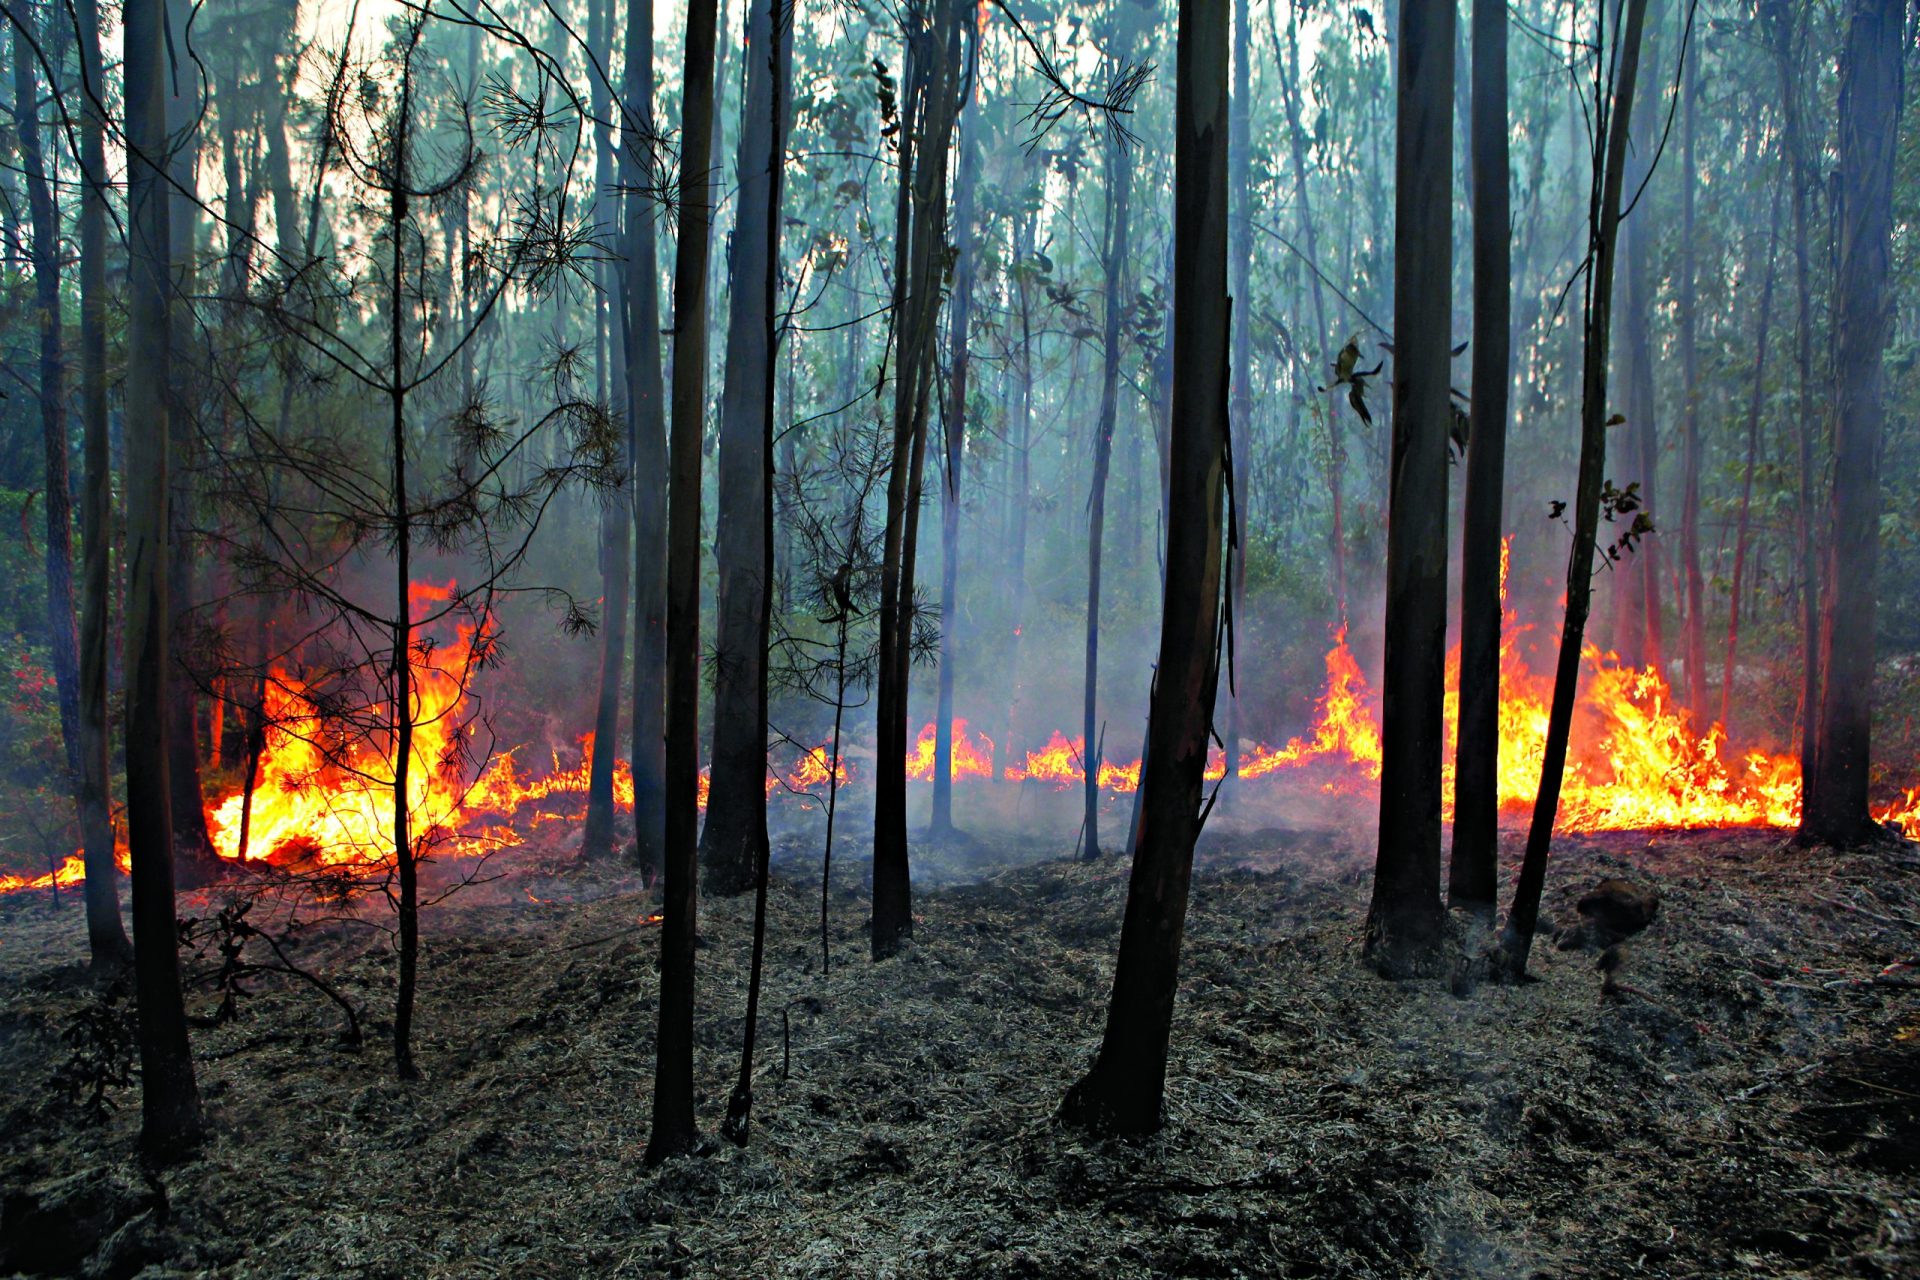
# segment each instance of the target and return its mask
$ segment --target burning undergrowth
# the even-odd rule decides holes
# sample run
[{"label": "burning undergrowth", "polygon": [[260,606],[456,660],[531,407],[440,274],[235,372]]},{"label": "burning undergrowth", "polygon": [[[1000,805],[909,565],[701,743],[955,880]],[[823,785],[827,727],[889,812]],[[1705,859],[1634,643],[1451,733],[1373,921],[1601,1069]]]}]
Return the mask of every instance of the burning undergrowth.
[{"label": "burning undergrowth", "polygon": [[[264,1275],[1486,1275],[1910,1275],[1920,1222],[1909,1101],[1920,995],[1894,965],[1920,948],[1920,865],[1909,850],[1860,856],[1790,851],[1766,831],[1565,840],[1548,903],[1564,918],[1581,891],[1612,875],[1658,887],[1661,912],[1610,976],[1585,951],[1538,950],[1537,984],[1452,995],[1444,982],[1383,984],[1355,963],[1369,852],[1344,833],[1219,826],[1202,843],[1170,1066],[1168,1130],[1145,1144],[1090,1143],[1054,1125],[1051,1110],[1096,1043],[1127,876],[1121,862],[1037,861],[1066,851],[982,840],[921,860],[972,882],[922,888],[914,946],[896,962],[869,964],[855,863],[831,893],[831,970],[822,973],[812,846],[784,849],[771,903],[770,966],[751,1144],[643,1170],[656,989],[651,896],[623,872],[518,858],[431,917],[418,1048],[427,1080],[399,1085],[383,1053],[343,1045],[338,1009],[295,977],[256,974],[234,1018],[194,1034],[214,1143],[156,1191],[118,1160],[132,1145],[131,1091],[109,1084],[107,1124],[80,1127],[41,1085],[66,1056],[60,1034],[95,998],[69,979],[80,948],[72,912],[20,897],[6,905],[5,1006],[7,1214],[73,1227],[74,1269]],[[716,1127],[737,1052],[750,931],[750,899],[702,903],[697,1058],[705,1129]],[[290,954],[365,1008],[377,1044],[393,960],[360,922],[346,916],[309,920]],[[116,1208],[74,1226],[79,1198]]]}]

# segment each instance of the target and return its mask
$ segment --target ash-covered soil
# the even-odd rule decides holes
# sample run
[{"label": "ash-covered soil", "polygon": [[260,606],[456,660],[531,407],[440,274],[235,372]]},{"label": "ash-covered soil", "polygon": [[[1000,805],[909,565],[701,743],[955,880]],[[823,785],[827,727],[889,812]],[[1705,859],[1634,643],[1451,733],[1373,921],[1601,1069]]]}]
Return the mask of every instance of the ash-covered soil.
[{"label": "ash-covered soil", "polygon": [[[83,983],[78,901],[0,904],[0,1074],[7,1081],[0,1163],[9,1265],[86,1274],[421,1277],[724,1276],[1920,1276],[1920,990],[1880,971],[1920,952],[1920,858],[1911,846],[1850,855],[1788,849],[1776,834],[1745,832],[1565,839],[1557,846],[1548,905],[1561,918],[1596,881],[1619,875],[1657,888],[1663,903],[1605,992],[1593,953],[1538,945],[1532,984],[1517,988],[1377,980],[1356,964],[1371,852],[1359,834],[1270,830],[1208,836],[1194,883],[1162,1136],[1143,1142],[1094,1141],[1054,1123],[1060,1094],[1090,1060],[1101,1028],[1127,878],[1122,862],[1072,863],[1066,849],[1002,841],[927,853],[913,947],[896,961],[867,961],[859,864],[835,867],[831,971],[822,971],[812,853],[788,850],[775,886],[751,1143],[644,1168],[657,988],[650,896],[626,872],[523,861],[427,915],[417,1084],[393,1079],[388,1036],[393,969],[378,901],[300,930],[288,953],[366,1012],[366,1047],[343,1047],[339,1007],[297,978],[256,974],[232,1019],[193,1036],[213,1136],[199,1159],[150,1179],[132,1159],[138,1091],[109,1085],[106,1122],[89,1126],[49,1080],[125,1015]],[[697,1059],[703,1128],[715,1132],[737,1069],[751,926],[751,898],[702,902]]]}]

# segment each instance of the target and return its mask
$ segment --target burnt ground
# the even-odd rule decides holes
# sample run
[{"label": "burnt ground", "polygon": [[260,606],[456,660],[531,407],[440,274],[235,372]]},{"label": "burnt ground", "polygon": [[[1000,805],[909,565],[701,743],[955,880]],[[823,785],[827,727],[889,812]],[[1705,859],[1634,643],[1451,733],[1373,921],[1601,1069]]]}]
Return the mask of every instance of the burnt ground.
[{"label": "burnt ground", "polygon": [[[200,1158],[150,1181],[131,1159],[138,1093],[110,1085],[106,1122],[88,1126],[48,1080],[122,1018],[80,981],[77,903],[0,903],[0,1171],[11,1265],[92,1274],[263,1276],[1533,1276],[1920,1275],[1920,990],[1875,975],[1920,950],[1920,854],[1911,846],[1850,855],[1792,850],[1768,832],[1631,835],[1561,840],[1548,890],[1556,916],[1599,879],[1622,875],[1658,887],[1661,914],[1628,948],[1611,996],[1590,952],[1537,947],[1532,985],[1514,988],[1377,980],[1355,964],[1368,881],[1363,835],[1271,830],[1209,837],[1195,878],[1162,1135],[1146,1142],[1093,1141],[1056,1125],[1052,1110],[1098,1042],[1125,888],[1122,863],[1075,864],[1064,848],[999,844],[924,858],[928,871],[973,867],[973,882],[923,888],[909,953],[878,967],[865,960],[864,895],[835,891],[832,970],[820,972],[817,876],[795,857],[772,891],[771,959],[751,1143],[644,1169],[657,979],[645,889],[620,871],[523,862],[428,915],[417,1084],[393,1080],[386,1022],[393,968],[382,934],[352,917],[310,925],[289,951],[367,1012],[367,1047],[343,1047],[339,1009],[306,983],[260,974],[230,1021],[193,1035],[213,1136]],[[751,916],[751,899],[702,903],[698,1051],[702,1127],[716,1130],[737,1065]]]}]

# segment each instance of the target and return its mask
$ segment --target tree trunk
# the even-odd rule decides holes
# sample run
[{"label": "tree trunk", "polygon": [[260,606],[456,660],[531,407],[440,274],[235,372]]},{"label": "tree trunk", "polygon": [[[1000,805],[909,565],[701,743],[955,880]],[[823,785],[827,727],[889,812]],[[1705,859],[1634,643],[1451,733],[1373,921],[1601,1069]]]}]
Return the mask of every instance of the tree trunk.
[{"label": "tree trunk", "polygon": [[1387,562],[1379,847],[1365,943],[1369,961],[1386,974],[1410,974],[1430,968],[1444,925],[1440,896],[1442,712],[1446,640],[1448,483],[1449,479],[1452,93],[1455,11],[1451,0],[1405,0],[1400,12],[1395,203],[1393,435]]},{"label": "tree trunk", "polygon": [[45,165],[38,118],[38,91],[31,12],[21,0],[11,0],[6,9],[12,32],[13,119],[28,199],[34,291],[34,318],[39,340],[37,403],[43,449],[45,556],[49,638],[69,793],[79,806],[82,787],[79,668],[72,585],[72,515],[65,410],[57,212]]},{"label": "tree trunk", "polygon": [[1472,15],[1471,171],[1473,251],[1473,314],[1471,396],[1462,548],[1459,701],[1455,762],[1455,814],[1448,889],[1450,904],[1492,916],[1498,885],[1497,827],[1504,466],[1511,371],[1512,272],[1507,60],[1507,10],[1502,0],[1474,0]]},{"label": "tree trunk", "polygon": [[974,244],[974,193],[979,165],[979,106],[977,99],[979,20],[976,15],[970,38],[965,100],[960,121],[960,159],[955,187],[953,284],[949,317],[949,386],[943,418],[941,630],[930,834],[937,837],[952,835],[952,762],[961,490],[966,435],[970,327],[976,266]]},{"label": "tree trunk", "polygon": [[[1089,544],[1083,704],[1084,832],[1083,858],[1090,861],[1101,857],[1098,826],[1103,735],[1097,719],[1099,640],[1106,496],[1117,410],[1121,354],[1121,321],[1130,297],[1128,272],[1130,204],[1133,170],[1131,153],[1117,138],[1109,135],[1107,151],[1108,201],[1104,272],[1105,288],[1102,387],[1095,437],[1088,520]],[[1117,45],[1128,50],[1131,31],[1123,26]],[[1229,758],[1233,752],[1233,739],[1228,737]],[[1243,11],[1247,0],[1235,0]]]},{"label": "tree trunk", "polygon": [[634,789],[635,862],[650,875],[663,865],[665,853],[665,758],[667,475],[669,467],[664,409],[655,224],[658,215],[653,195],[639,191],[646,181],[643,155],[652,145],[640,131],[653,127],[653,0],[627,0],[626,130],[622,140],[624,181],[628,187],[625,265],[621,274],[627,373],[634,526],[632,733],[631,765]]},{"label": "tree trunk", "polygon": [[143,1116],[140,1146],[152,1159],[176,1159],[198,1145],[203,1127],[180,985],[173,871],[173,827],[167,744],[169,649],[168,538],[169,199],[164,167],[168,142],[164,98],[165,0],[129,0],[123,20],[128,187],[129,277],[126,394],[127,598],[125,625],[127,800]]},{"label": "tree trunk", "polygon": [[1903,94],[1905,5],[1898,0],[1854,0],[1841,61],[1836,225],[1837,261],[1833,287],[1834,349],[1833,389],[1834,463],[1827,570],[1828,588],[1820,639],[1821,675],[1817,749],[1807,780],[1799,840],[1841,846],[1863,843],[1880,833],[1868,812],[1880,510],[1880,455],[1886,415],[1884,353],[1891,331],[1891,212],[1897,124]]},{"label": "tree trunk", "polygon": [[1535,929],[1562,784],[1591,596],[1601,493],[1605,481],[1609,344],[1616,254],[1628,141],[1648,0],[1627,0],[1619,47],[1613,98],[1607,107],[1606,152],[1594,176],[1589,221],[1593,258],[1586,284],[1580,458],[1575,504],[1575,528],[1568,569],[1566,614],[1556,668],[1541,779],[1520,874],[1496,961],[1500,975],[1517,981],[1524,973]]},{"label": "tree trunk", "polygon": [[1775,271],[1774,248],[1779,228],[1780,203],[1776,188],[1766,269],[1761,296],[1754,377],[1746,424],[1745,464],[1737,523],[1729,605],[1729,614],[1718,722],[1725,730],[1731,730],[1730,705],[1737,669],[1737,655],[1742,596],[1749,541],[1749,516],[1758,450],[1768,350]]},{"label": "tree trunk", "polygon": [[[1248,515],[1248,486],[1252,465],[1251,318],[1250,281],[1252,257],[1251,100],[1252,42],[1248,0],[1234,0],[1233,96],[1229,116],[1229,182],[1234,207],[1230,229],[1230,293],[1239,309],[1240,322],[1231,328],[1232,360],[1230,382],[1230,494],[1227,535],[1232,546],[1239,546]],[[1227,676],[1227,727],[1222,741],[1226,779],[1237,779],[1241,722],[1239,694],[1230,648]],[[1228,562],[1228,617],[1231,624],[1245,617],[1245,556],[1233,555]],[[1221,794],[1230,803],[1234,792],[1230,784]]]},{"label": "tree trunk", "polygon": [[[766,0],[764,16],[756,5],[749,20],[761,22],[758,44],[750,31],[746,51],[748,62],[746,101],[765,115],[770,141],[765,151],[766,219],[760,230],[765,238],[759,281],[740,280],[736,295],[757,284],[762,297],[763,382],[761,392],[763,481],[760,492],[762,553],[768,587],[759,618],[760,631],[754,642],[763,658],[758,707],[760,731],[764,743],[767,714],[766,656],[771,631],[771,583],[774,565],[773,486],[778,336],[779,233],[790,93],[793,4]],[[740,1073],[729,1100],[723,1132],[738,1144],[745,1145],[750,1121],[754,1052],[764,964],[770,851],[763,832],[756,848],[754,929]],[[743,118],[742,151],[746,152],[748,135],[762,128],[749,116]],[[766,93],[758,92],[762,81],[772,81]],[[764,815],[764,787],[760,807]]]},{"label": "tree trunk", "polygon": [[192,292],[198,203],[195,195],[201,101],[198,75],[188,51],[189,9],[183,0],[167,0],[171,60],[167,73],[166,117],[172,148],[168,159],[170,268],[176,283],[170,299],[169,420],[173,464],[170,469],[170,634],[173,646],[167,687],[171,705],[167,725],[177,870],[182,883],[191,886],[212,882],[222,871],[206,822],[197,733],[198,687],[182,651],[196,626],[194,594],[195,553],[192,466],[199,453],[196,422],[199,378],[184,354],[195,347],[192,307],[188,295]]},{"label": "tree trunk", "polygon": [[674,333],[666,587],[666,675],[663,915],[656,1065],[651,1128],[645,1154],[649,1166],[692,1150],[696,1141],[693,1089],[694,954],[697,904],[699,623],[702,446],[706,392],[708,307],[707,280],[713,198],[711,176],[696,161],[709,154],[713,129],[716,26],[716,0],[690,0],[684,54],[681,154],[684,158],[679,177],[678,230],[674,282]]},{"label": "tree trunk", "polygon": [[[1684,658],[1688,705],[1700,730],[1707,705],[1704,605],[1705,587],[1700,558],[1699,535],[1702,456],[1699,421],[1700,386],[1697,347],[1697,316],[1695,242],[1695,216],[1697,173],[1695,157],[1700,50],[1689,42],[1683,85],[1683,118],[1681,276],[1679,314],[1679,341],[1682,367],[1684,468],[1680,538],[1685,581]],[[1771,284],[1771,261],[1769,257],[1768,288]]]},{"label": "tree trunk", "polygon": [[773,103],[788,101],[789,63],[774,63],[774,0],[750,0],[737,165],[736,219],[729,258],[729,314],[721,405],[716,553],[718,566],[711,787],[701,851],[708,890],[726,896],[751,888],[767,855],[767,641],[773,579],[771,532],[772,400],[775,364],[773,294],[763,284],[778,267],[781,175],[785,129],[773,116]]},{"label": "tree trunk", "polygon": [[120,971],[132,960],[132,950],[121,920],[111,812],[110,751],[107,705],[112,531],[112,484],[107,395],[106,326],[108,299],[106,272],[109,177],[105,157],[104,74],[97,0],[76,0],[76,16],[84,90],[81,114],[81,155],[83,178],[79,216],[81,306],[80,311],[81,398],[84,472],[80,518],[83,550],[79,653],[80,808],[88,936],[94,971],[104,977]]},{"label": "tree trunk", "polygon": [[911,28],[901,135],[901,190],[898,211],[893,308],[896,356],[893,443],[881,572],[877,690],[876,781],[871,952],[876,960],[895,954],[912,932],[905,795],[905,759],[913,619],[914,567],[927,403],[934,367],[941,271],[945,242],[948,154],[959,104],[961,27],[954,0],[937,0],[926,25]]},{"label": "tree trunk", "polygon": [[[617,840],[613,779],[618,747],[620,697],[626,645],[631,568],[633,461],[628,447],[620,489],[605,496],[600,515],[599,550],[604,602],[601,664],[581,856],[592,860],[613,851]],[[608,343],[606,299],[612,294],[610,262],[596,262],[595,322],[597,363],[603,385],[613,388],[611,412],[618,420],[627,402],[624,345]],[[619,203],[614,201],[613,129],[596,128],[596,210],[609,210],[606,220],[617,225]],[[590,18],[597,48],[605,48],[611,37],[611,0],[591,0]],[[611,92],[606,75],[594,75],[591,81],[592,111],[598,120],[610,118]],[[454,236],[461,239],[467,218],[463,195]],[[472,323],[463,318],[462,333],[470,331]]]},{"label": "tree trunk", "polygon": [[1183,514],[1168,525],[1160,659],[1151,702],[1140,837],[1135,850],[1114,980],[1101,1048],[1089,1072],[1067,1092],[1060,1115],[1067,1123],[1117,1133],[1151,1133],[1162,1123],[1164,1083],[1194,847],[1202,818],[1201,799],[1218,673],[1228,419],[1229,300],[1227,286],[1229,206],[1227,188],[1229,0],[1181,0],[1178,27],[1175,139],[1174,385],[1170,418],[1170,508]]}]

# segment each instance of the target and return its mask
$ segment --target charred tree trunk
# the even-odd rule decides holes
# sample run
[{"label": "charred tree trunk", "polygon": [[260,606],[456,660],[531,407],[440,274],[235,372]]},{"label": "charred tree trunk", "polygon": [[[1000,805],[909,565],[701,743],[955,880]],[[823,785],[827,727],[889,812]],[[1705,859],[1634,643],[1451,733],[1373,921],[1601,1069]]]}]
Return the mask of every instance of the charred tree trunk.
[{"label": "charred tree trunk", "polygon": [[176,285],[170,298],[169,421],[173,464],[170,470],[170,632],[173,648],[168,683],[170,710],[167,725],[177,870],[183,885],[201,885],[216,879],[222,870],[206,823],[197,729],[198,685],[187,660],[196,626],[194,587],[196,544],[193,516],[192,464],[198,457],[198,377],[185,355],[194,346],[191,302],[195,248],[194,226],[200,209],[195,194],[199,145],[200,75],[189,51],[189,9],[184,0],[168,0],[166,17],[170,52],[165,110],[172,148],[168,155],[170,268]]},{"label": "charred tree trunk", "polygon": [[1718,722],[1726,730],[1731,731],[1730,706],[1735,681],[1742,596],[1749,543],[1749,517],[1760,434],[1775,274],[1774,251],[1779,229],[1780,203],[1776,190],[1767,262],[1760,303],[1754,379],[1747,415],[1745,456],[1742,487],[1736,529],[1725,653]]},{"label": "charred tree trunk", "polygon": [[[792,4],[774,0],[750,9],[750,22],[760,22],[758,44],[750,31],[745,55],[748,62],[745,98],[751,108],[764,112],[771,137],[766,156],[767,220],[761,231],[766,238],[759,282],[741,280],[742,289],[756,284],[761,291],[764,351],[760,403],[762,411],[762,539],[768,598],[761,609],[757,647],[763,658],[759,700],[759,721],[764,742],[767,708],[765,662],[771,631],[771,586],[774,563],[773,489],[778,331],[779,236],[791,67]],[[770,851],[763,824],[756,855],[754,927],[740,1073],[728,1104],[722,1133],[744,1146],[750,1122],[754,1052],[764,964]],[[742,151],[748,149],[747,136],[761,127],[748,116],[743,118]],[[772,81],[764,95],[758,90],[762,80]]]},{"label": "charred tree trunk", "polygon": [[653,86],[653,0],[627,0],[626,132],[622,140],[624,181],[628,189],[626,217],[626,258],[621,275],[627,371],[635,566],[632,593],[633,654],[631,767],[634,787],[635,861],[650,875],[662,866],[665,854],[665,761],[667,492],[668,459],[661,355],[654,197],[644,191],[652,166]]},{"label": "charred tree trunk", "polygon": [[[1128,272],[1130,204],[1133,171],[1132,156],[1119,139],[1110,135],[1107,148],[1108,200],[1104,272],[1105,288],[1102,388],[1095,437],[1088,521],[1089,541],[1083,706],[1084,828],[1083,858],[1092,862],[1101,856],[1098,831],[1102,735],[1097,722],[1097,704],[1103,553],[1107,488],[1118,402],[1121,349],[1121,322],[1129,294]],[[1123,30],[1119,48],[1128,49],[1128,32]],[[1231,736],[1227,743],[1231,758],[1233,746]],[[1247,0],[1236,0],[1243,10]]]},{"label": "charred tree trunk", "polygon": [[948,155],[959,105],[961,28],[954,0],[937,0],[927,21],[911,30],[901,136],[901,179],[893,306],[895,333],[894,429],[881,574],[877,688],[876,783],[871,954],[878,960],[896,953],[912,932],[905,784],[905,761],[911,646],[914,623],[914,569],[928,398],[934,370],[941,269],[945,242]]},{"label": "charred tree trunk", "polygon": [[204,1132],[180,985],[173,871],[173,828],[167,737],[169,669],[168,523],[169,203],[165,166],[168,141],[164,100],[165,0],[129,0],[123,21],[128,186],[129,274],[126,379],[127,600],[125,625],[127,801],[143,1114],[140,1146],[153,1159],[175,1159],[197,1146]]},{"label": "charred tree trunk", "polygon": [[1491,915],[1498,890],[1497,846],[1502,547],[1505,449],[1511,372],[1512,288],[1509,129],[1507,114],[1507,10],[1502,0],[1473,0],[1470,124],[1473,249],[1473,314],[1471,398],[1462,546],[1459,705],[1455,762],[1455,814],[1448,887],[1450,904]]},{"label": "charred tree trunk", "polygon": [[1440,900],[1442,712],[1446,639],[1448,460],[1450,418],[1451,122],[1455,11],[1451,0],[1405,0],[1401,7],[1398,46],[1397,169],[1395,213],[1393,436],[1387,564],[1379,847],[1366,938],[1368,960],[1386,974],[1410,974],[1431,968],[1445,922]]},{"label": "charred tree trunk", "polygon": [[666,679],[663,916],[656,1063],[651,1127],[644,1160],[650,1165],[692,1150],[697,1140],[693,1091],[694,956],[697,902],[699,611],[702,453],[707,374],[708,268],[712,214],[712,174],[700,164],[709,153],[713,128],[716,27],[716,0],[690,0],[684,50],[681,163],[674,287],[674,335],[666,585]]},{"label": "charred tree trunk", "polygon": [[121,970],[132,960],[132,950],[121,920],[110,801],[110,750],[107,706],[112,527],[112,483],[108,415],[106,341],[108,294],[106,271],[109,178],[105,156],[104,74],[97,0],[76,0],[80,62],[84,85],[81,119],[81,156],[83,179],[79,217],[80,263],[80,355],[84,477],[81,502],[82,578],[78,665],[79,678],[80,804],[88,936],[93,967],[103,977]]},{"label": "charred tree trunk", "polygon": [[[1707,697],[1704,608],[1705,586],[1700,557],[1699,537],[1702,454],[1699,419],[1700,386],[1697,347],[1697,315],[1695,241],[1696,170],[1695,147],[1697,116],[1699,49],[1689,47],[1683,81],[1682,215],[1679,335],[1683,385],[1683,436],[1684,458],[1680,543],[1685,579],[1684,655],[1687,702],[1699,730],[1708,705]],[[1771,261],[1769,257],[1768,288],[1771,284]]]},{"label": "charred tree trunk", "polygon": [[1880,833],[1868,812],[1880,508],[1880,454],[1886,416],[1884,353],[1891,331],[1892,193],[1898,119],[1903,96],[1906,6],[1898,0],[1854,0],[1841,61],[1834,296],[1833,388],[1834,464],[1827,570],[1828,588],[1820,636],[1821,675],[1817,749],[1807,781],[1799,840],[1841,846],[1863,843]]},{"label": "charred tree trunk", "polygon": [[1170,508],[1182,515],[1168,524],[1160,659],[1151,704],[1141,820],[1102,1046],[1092,1068],[1066,1093],[1061,1118],[1074,1125],[1116,1133],[1151,1133],[1162,1124],[1164,1083],[1194,847],[1202,819],[1201,800],[1218,676],[1224,546],[1223,525],[1228,445],[1228,74],[1229,0],[1181,0],[1177,41],[1175,156],[1174,384],[1170,428]]},{"label": "charred tree trunk", "polygon": [[[1229,539],[1238,546],[1248,513],[1248,487],[1254,459],[1251,444],[1252,405],[1251,372],[1252,351],[1251,290],[1253,187],[1250,162],[1252,105],[1251,84],[1252,42],[1248,0],[1234,0],[1233,94],[1229,119],[1229,178],[1233,209],[1230,231],[1230,292],[1240,312],[1240,323],[1233,327],[1229,410],[1232,465],[1230,469]],[[1221,794],[1230,803],[1238,768],[1241,716],[1236,674],[1229,656],[1227,676],[1228,713],[1223,745],[1225,776],[1230,782]],[[1228,616],[1230,623],[1245,616],[1245,556],[1232,556],[1228,566]]]},{"label": "charred tree trunk", "polygon": [[[621,460],[623,473],[619,487],[607,496],[600,514],[599,553],[604,602],[601,663],[581,855],[589,860],[610,853],[618,842],[613,784],[618,745],[620,698],[626,646],[631,570],[633,463],[630,444]],[[620,419],[627,399],[624,344],[608,342],[607,299],[614,294],[611,262],[595,263],[595,312],[596,360],[604,395],[611,391],[613,417]],[[616,210],[604,220],[617,226],[612,128],[596,128],[596,210]],[[611,0],[591,0],[589,20],[595,48],[604,48],[611,41]],[[611,118],[611,88],[605,75],[594,75],[591,82],[592,109],[596,120]],[[450,240],[465,239],[468,214],[463,191]],[[471,403],[470,363],[463,363],[463,405]],[[471,332],[471,320],[462,316],[461,333]]]},{"label": "charred tree trunk", "polygon": [[953,714],[957,655],[956,637],[962,469],[964,464],[970,355],[969,342],[976,263],[974,245],[974,193],[979,165],[979,108],[977,93],[979,18],[972,19],[964,102],[960,123],[960,158],[955,186],[953,283],[949,317],[949,385],[943,417],[941,630],[930,831],[935,838],[955,834],[952,813]]},{"label": "charred tree trunk", "polygon": [[82,823],[86,822],[82,793],[79,662],[73,600],[71,531],[72,515],[65,410],[57,214],[41,143],[32,13],[21,0],[6,5],[11,31],[14,130],[28,199],[34,293],[34,320],[38,333],[37,407],[41,430],[44,471],[44,522],[48,628],[69,794],[74,797]]},{"label": "charred tree trunk", "polygon": [[785,127],[773,114],[773,103],[786,101],[790,63],[774,56],[775,0],[750,0],[737,165],[736,223],[731,240],[728,293],[730,300],[720,421],[718,518],[716,548],[718,566],[711,787],[701,857],[709,891],[728,896],[752,888],[769,853],[766,817],[768,672],[766,652],[773,584],[771,525],[772,425],[775,360],[774,295],[767,283],[777,271],[781,212],[779,206]]},{"label": "charred tree trunk", "polygon": [[1596,163],[1589,214],[1591,265],[1586,282],[1580,460],[1574,511],[1575,525],[1568,570],[1566,616],[1558,655],[1540,785],[1518,882],[1496,961],[1500,975],[1515,981],[1524,974],[1537,920],[1554,825],[1556,821],[1591,596],[1601,493],[1605,483],[1608,367],[1615,261],[1628,141],[1648,0],[1626,0],[1611,100],[1596,104],[1607,109],[1605,155]]}]

